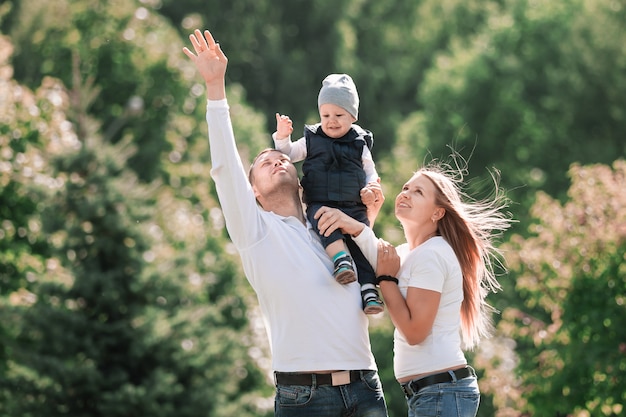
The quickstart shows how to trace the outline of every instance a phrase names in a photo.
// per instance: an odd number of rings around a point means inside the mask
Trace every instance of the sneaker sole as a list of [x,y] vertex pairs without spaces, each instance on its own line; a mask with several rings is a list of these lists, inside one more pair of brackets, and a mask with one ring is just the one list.
[[380,313],[384,311],[384,307],[380,305],[369,305],[371,306],[366,306],[364,309],[364,313],[368,315],[371,315]]
[[343,285],[346,284],[356,281],[356,276],[355,272],[350,270],[345,270],[347,271],[343,271],[336,275],[335,280],[339,283]]

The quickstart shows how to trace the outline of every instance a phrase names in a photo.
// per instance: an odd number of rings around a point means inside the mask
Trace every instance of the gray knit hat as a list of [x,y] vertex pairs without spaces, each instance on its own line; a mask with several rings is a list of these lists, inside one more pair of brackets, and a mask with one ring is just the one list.
[[321,105],[329,103],[336,105],[344,109],[357,119],[358,119],[359,98],[356,86],[350,76],[346,74],[329,74],[323,81],[318,97],[318,109]]

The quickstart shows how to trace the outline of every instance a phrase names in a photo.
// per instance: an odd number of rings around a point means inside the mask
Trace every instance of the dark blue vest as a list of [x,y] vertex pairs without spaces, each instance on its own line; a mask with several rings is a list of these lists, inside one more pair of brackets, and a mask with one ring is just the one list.
[[305,203],[316,202],[322,202],[361,203],[360,190],[365,186],[366,176],[362,162],[363,145],[371,148],[373,142],[372,133],[354,124],[343,138],[333,139],[325,135],[320,124],[305,126],[304,133],[307,146],[307,156],[302,166],[303,176],[301,182],[303,189]]

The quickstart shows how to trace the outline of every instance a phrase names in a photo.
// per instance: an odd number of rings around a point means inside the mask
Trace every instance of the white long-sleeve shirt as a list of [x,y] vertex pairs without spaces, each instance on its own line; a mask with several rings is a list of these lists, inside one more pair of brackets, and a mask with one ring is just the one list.
[[264,210],[258,206],[237,150],[226,99],[207,102],[207,118],[213,177],[229,234],[240,255],[246,276],[257,295],[271,346],[273,370],[284,372],[297,372],[323,370],[338,370],[377,369],[370,345],[367,316],[363,314],[359,286],[357,282],[346,285],[338,284],[332,277],[333,265],[321,244],[317,233],[294,217],[285,217]]
[[[401,333],[396,329],[394,333],[394,372],[397,379],[412,375],[423,374],[467,364],[461,345],[461,326],[460,309],[463,298],[463,278],[459,262],[452,248],[444,238],[437,235],[410,251],[408,244],[399,245],[396,249],[400,259],[400,269],[397,276],[399,289],[405,300],[409,287],[423,288],[441,293],[440,304],[431,331],[424,341],[416,345],[409,345]],[[377,263],[377,239],[370,227],[366,227],[354,240],[373,266]]]

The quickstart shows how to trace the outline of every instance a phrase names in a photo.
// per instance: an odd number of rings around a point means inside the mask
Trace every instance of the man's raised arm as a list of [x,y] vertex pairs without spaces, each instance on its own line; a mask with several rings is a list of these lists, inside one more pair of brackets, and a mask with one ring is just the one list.
[[228,60],[222,51],[219,45],[208,30],[204,30],[204,37],[201,30],[197,29],[189,37],[196,54],[186,47],[183,48],[183,52],[193,61],[205,81],[207,90],[207,96],[208,100],[220,100],[226,98],[225,85],[225,76]]
[[263,232],[263,225],[260,218],[257,204],[237,149],[226,97],[225,76],[228,60],[208,30],[196,30],[189,37],[194,52],[185,47],[183,51],[193,62],[206,84],[207,96],[207,122],[211,161],[211,175],[215,183],[219,200],[230,236],[237,248],[245,248],[255,243]]

